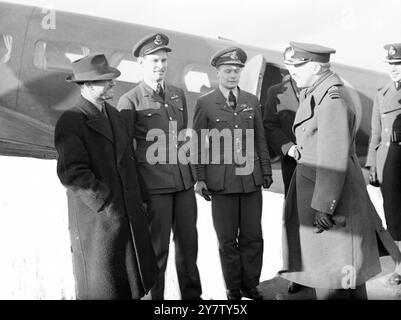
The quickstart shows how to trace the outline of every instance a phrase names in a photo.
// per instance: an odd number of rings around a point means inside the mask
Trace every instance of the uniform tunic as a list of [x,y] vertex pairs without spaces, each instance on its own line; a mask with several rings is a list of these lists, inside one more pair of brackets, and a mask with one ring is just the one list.
[[[261,226],[262,202],[261,186],[263,182],[263,175],[271,175],[270,159],[265,140],[261,115],[260,105],[256,96],[238,89],[237,105],[235,109],[230,106],[219,88],[199,98],[196,105],[193,126],[198,136],[199,162],[196,167],[198,181],[205,181],[208,188],[212,193],[212,213],[213,221],[219,243],[219,252],[226,289],[247,291],[254,288],[258,285],[262,265],[263,249],[263,240]],[[226,130],[231,138],[227,140],[213,138],[211,133],[207,138],[207,149],[202,134],[204,129],[220,132]],[[245,166],[241,163],[241,158],[246,159],[246,163],[250,169],[238,174]],[[247,129],[254,133],[253,139],[247,142]],[[207,162],[201,155],[209,155]]]
[[[171,229],[173,229],[176,254],[176,263],[177,273],[182,299],[193,299],[201,296],[201,287],[198,269],[196,265],[198,247],[196,226],[197,216],[196,200],[193,188],[195,181],[195,172],[193,167],[178,160],[178,151],[184,143],[180,138],[180,134],[187,129],[187,109],[184,91],[171,85],[165,84],[165,99],[161,98],[149,85],[142,81],[139,85],[122,96],[118,104],[118,109],[122,111],[131,121],[134,131],[133,137],[136,145],[135,153],[138,165],[138,170],[150,194],[151,207],[150,218],[150,227],[152,239],[161,272],[158,280],[151,292],[153,299],[163,299],[164,291],[164,274],[167,264]],[[152,149],[156,142],[158,148]]]

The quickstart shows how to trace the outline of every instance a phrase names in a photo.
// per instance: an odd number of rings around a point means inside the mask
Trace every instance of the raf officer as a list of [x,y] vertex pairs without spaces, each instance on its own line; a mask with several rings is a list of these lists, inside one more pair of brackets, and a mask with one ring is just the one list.
[[[292,176],[296,167],[297,163],[293,157],[295,150],[295,137],[292,128],[296,112],[299,106],[299,90],[295,82],[289,74],[283,78],[282,82],[272,86],[267,93],[267,102],[263,114],[263,118],[266,140],[269,146],[275,153],[281,157],[281,171],[284,184],[284,194],[287,195],[288,190]],[[288,293],[295,293],[302,289],[302,286],[291,281],[288,287]],[[283,52],[284,62],[291,58],[292,52],[292,47],[287,47]]]
[[[369,170],[369,175],[370,183],[376,186],[380,184],[383,197],[383,204],[387,228],[401,250],[401,165],[401,60],[401,43],[394,44],[388,44],[384,46],[387,52],[387,56],[385,60],[389,67],[389,74],[391,79],[377,94],[374,100],[371,125],[371,135],[366,166]],[[389,278],[389,283],[393,285],[397,285],[401,283],[401,274],[395,273]]]
[[[133,49],[133,53],[144,72],[144,79],[139,85],[122,96],[118,104],[118,110],[131,110],[130,114],[134,131],[138,169],[150,194],[150,231],[159,266],[161,270],[158,281],[151,291],[152,299],[160,300],[164,298],[164,277],[168,257],[171,228],[173,229],[176,254],[176,268],[182,299],[199,299],[201,295],[201,287],[198,269],[196,264],[198,248],[196,223],[197,219],[197,208],[194,190],[195,172],[189,164],[183,164],[178,160],[177,151],[182,144],[177,139],[178,133],[187,128],[187,107],[184,91],[165,82],[168,54],[171,50],[168,46],[169,38],[160,32],[146,37],[137,43]],[[155,141],[147,141],[147,135],[150,140],[165,141],[165,145],[158,150],[158,156],[164,155],[164,159],[155,162],[147,156],[147,150]]]
[[[262,200],[261,185],[267,188],[272,184],[270,160],[265,140],[260,105],[257,97],[240,89],[238,85],[242,69],[248,56],[241,48],[231,47],[218,52],[212,57],[211,65],[216,68],[216,73],[220,86],[211,92],[200,97],[196,104],[193,127],[198,136],[198,150],[200,155],[196,166],[197,176],[197,181],[196,191],[201,194],[211,193],[213,223],[217,234],[221,264],[227,292],[228,299],[237,300],[243,296],[253,299],[263,299],[257,288],[261,271],[263,250],[263,242],[261,226]],[[209,130],[206,143],[203,134],[204,130]],[[245,164],[238,159],[245,153]]]

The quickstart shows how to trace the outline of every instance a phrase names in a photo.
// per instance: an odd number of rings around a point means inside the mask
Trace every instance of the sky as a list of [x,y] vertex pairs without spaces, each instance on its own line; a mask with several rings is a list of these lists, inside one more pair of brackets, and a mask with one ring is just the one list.
[[397,23],[401,9],[401,0],[258,0],[130,0],[101,0],[93,1],[71,0],[7,0],[11,2],[86,14],[177,31],[215,38],[219,36],[231,39],[241,43],[279,50],[283,50],[290,41],[309,42],[328,46],[337,50],[331,61],[379,71],[386,72],[386,66],[383,62],[385,54],[383,45],[387,43],[401,42],[401,26]]

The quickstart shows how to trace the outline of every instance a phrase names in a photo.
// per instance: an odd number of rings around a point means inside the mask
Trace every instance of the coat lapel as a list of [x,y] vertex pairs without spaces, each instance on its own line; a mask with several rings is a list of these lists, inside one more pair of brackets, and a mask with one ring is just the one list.
[[393,82],[391,82],[386,90],[383,96],[383,100],[381,104],[380,105],[382,106],[382,110],[381,110],[383,114],[395,111],[401,109],[401,90],[396,90]]
[[277,106],[277,111],[286,110],[291,110],[295,112],[298,110],[299,102],[299,100],[295,91],[295,89],[292,84],[290,80],[282,85],[280,92],[277,95],[277,99],[279,100],[279,104]]
[[157,102],[164,103],[163,99],[148,85],[143,81],[140,83],[144,97],[151,100],[153,102]]
[[234,112],[233,109],[228,106],[226,99],[219,88],[216,88],[213,93],[214,95],[213,100],[214,100],[216,105],[222,110],[228,112]]
[[169,105],[173,104],[171,98],[174,97],[175,97],[174,92],[173,93],[167,84],[165,84],[165,103],[169,104]]
[[128,144],[128,132],[124,131],[125,127],[121,120],[120,115],[116,109],[112,106],[106,102],[106,108],[108,113],[111,126],[113,133],[114,131],[115,145],[116,159],[118,164],[120,162],[123,156]]
[[322,80],[310,94],[305,97],[307,98],[302,99],[305,95],[305,89],[301,91],[300,95],[301,99],[300,105],[295,117],[293,128],[294,132],[296,127],[313,117],[313,114],[315,106],[320,104],[327,92],[329,88],[335,85],[343,85],[343,83],[339,77],[333,73],[326,78]]
[[109,123],[106,117],[102,114],[100,110],[90,102],[82,97],[77,108],[81,109],[88,118],[86,124],[92,129],[102,135],[108,139],[112,142],[114,141],[112,131]]
[[235,112],[241,112],[246,109],[249,109],[249,105],[248,102],[249,102],[246,98],[246,97],[240,89],[239,87],[238,89],[238,95],[237,106]]
[[[313,113],[314,104],[313,95],[309,95],[309,96],[301,100],[299,107],[296,113],[294,122],[293,127],[293,131],[295,131],[295,128],[312,117]],[[301,91],[301,97],[304,93],[304,91]]]

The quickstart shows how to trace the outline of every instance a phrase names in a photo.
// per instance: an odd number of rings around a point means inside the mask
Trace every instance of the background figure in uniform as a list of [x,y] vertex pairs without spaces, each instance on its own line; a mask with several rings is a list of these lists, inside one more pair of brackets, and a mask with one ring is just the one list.
[[[331,71],[329,62],[330,56],[335,50],[317,45],[292,42],[293,54],[292,61],[286,61],[287,68],[299,87],[304,88],[300,95],[300,105],[294,121],[294,130],[297,143],[295,153],[298,164],[289,189],[284,209],[283,250],[283,264],[282,276],[288,280],[315,288],[318,299],[367,299],[365,282],[378,274],[381,270],[376,232],[381,240],[382,227],[380,220],[370,200],[355,150],[356,122],[355,109],[343,83],[337,75]],[[390,246],[396,247],[391,240]]]
[[[376,186],[380,185],[383,198],[383,203],[387,229],[401,250],[401,43],[396,44],[390,44],[383,46],[387,51],[386,61],[389,65],[389,72],[391,81],[379,91],[375,98],[372,113],[372,129],[366,165],[369,170],[369,180],[372,185]],[[388,280],[391,285],[397,285],[401,283],[401,275],[395,272]]]
[[[187,300],[200,299],[201,293],[201,287],[199,274],[196,262],[197,261],[198,245],[196,224],[197,220],[197,208],[194,190],[195,178],[196,174],[193,167],[188,164],[182,164],[178,158],[178,150],[184,142],[178,141],[177,137],[181,131],[187,129],[187,108],[185,96],[183,90],[168,84],[164,80],[167,69],[167,53],[172,50],[168,47],[169,38],[161,32],[147,37],[138,42],[134,48],[133,53],[144,72],[144,79],[139,85],[122,96],[118,104],[118,110],[129,110],[126,116],[130,118],[134,131],[138,169],[150,194],[150,227],[152,240],[161,272],[158,281],[151,291],[152,299],[159,300],[164,299],[164,278],[168,257],[171,229],[173,229],[175,246],[175,257],[178,280],[182,299]],[[158,155],[152,152],[154,159],[147,159],[147,149],[155,143],[156,138],[159,144]],[[148,133],[152,141],[146,141]],[[162,146],[159,141],[166,141]]]
[[[257,289],[262,266],[263,242],[261,226],[262,200],[261,186],[268,188],[272,184],[270,159],[265,140],[260,105],[257,97],[239,89],[238,84],[242,68],[247,58],[246,54],[241,48],[231,47],[218,52],[213,56],[211,63],[217,70],[216,74],[219,81],[219,87],[198,99],[195,109],[193,126],[198,136],[198,142],[199,162],[196,166],[197,178],[196,192],[200,194],[211,193],[213,223],[217,234],[221,264],[227,291],[227,297],[231,300],[240,300],[242,295],[251,299],[263,299]],[[205,140],[202,133],[203,129],[215,131],[210,132],[208,137],[210,154],[205,147]],[[239,160],[245,154],[246,161],[245,166]],[[208,154],[211,161],[204,159],[202,155]],[[228,135],[228,139],[219,136],[224,132]],[[252,138],[248,143],[246,139],[247,135]]]
[[[286,196],[289,188],[290,182],[297,164],[296,160],[293,158],[295,150],[295,137],[292,128],[296,112],[299,106],[299,90],[295,82],[290,75],[286,75],[281,82],[269,88],[267,95],[267,102],[263,114],[263,118],[266,140],[270,150],[281,157],[281,170]],[[303,286],[292,282],[289,283],[288,290],[289,293],[297,293]],[[284,52],[284,62],[292,55],[292,47],[287,47]]]
[[93,54],[72,63],[74,74],[66,79],[80,86],[81,96],[76,105],[63,113],[55,127],[55,146],[58,153],[57,172],[61,182],[67,189],[70,233],[77,298],[82,299],[139,299],[149,291],[157,278],[158,270],[149,232],[145,201],[148,196],[139,183],[129,136],[129,127],[116,109],[105,101],[113,97],[114,79],[121,75],[118,70],[109,66],[104,54]]

